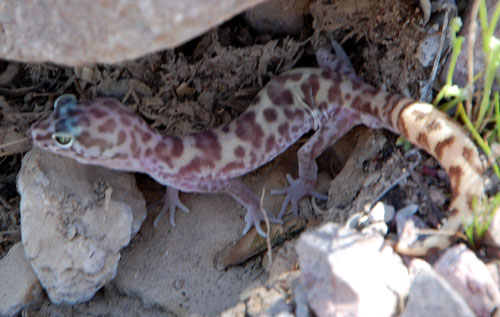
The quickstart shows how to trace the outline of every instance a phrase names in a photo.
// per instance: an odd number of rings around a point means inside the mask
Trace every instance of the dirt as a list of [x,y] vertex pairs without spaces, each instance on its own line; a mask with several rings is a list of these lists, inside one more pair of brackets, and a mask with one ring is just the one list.
[[[142,115],[160,133],[181,135],[218,126],[233,119],[244,110],[259,90],[274,76],[294,67],[316,65],[313,54],[317,46],[329,43],[331,36],[342,44],[360,77],[377,87],[419,98],[419,82],[430,78],[430,68],[419,65],[417,50],[425,34],[422,24],[423,16],[415,1],[365,1],[343,1],[326,4],[320,1],[313,2],[305,25],[300,34],[293,37],[258,34],[241,18],[237,17],[176,49],[152,54],[143,58],[114,65],[95,65],[77,68],[61,67],[49,64],[22,64],[0,61],[0,142],[6,144],[22,138],[32,124],[49,113],[55,98],[64,93],[73,93],[80,99],[89,99],[99,96],[115,97]],[[11,246],[20,240],[19,196],[16,190],[16,178],[23,154],[31,146],[25,142],[2,149],[5,153],[0,162],[0,259],[4,256]],[[115,284],[102,290],[87,304],[78,305],[72,308],[52,306],[46,299],[39,313],[61,315],[69,313],[76,315],[95,315],[107,313],[117,313],[116,309],[122,305],[130,308],[123,313],[161,314],[152,301],[149,307],[132,296],[117,292]],[[368,160],[367,171],[380,173],[383,179],[397,178],[401,170],[397,168],[383,168],[388,160],[396,160],[401,168],[406,167],[401,149],[394,146],[395,137],[384,131],[383,136],[388,139],[381,152]],[[425,199],[414,192],[418,185],[410,176],[409,185],[400,186],[392,200],[404,201],[414,199],[416,204]],[[322,169],[333,177],[349,158],[342,154],[320,159]],[[344,185],[359,189],[346,200],[334,204],[335,209],[341,210],[352,207],[353,201],[363,194],[357,177]],[[136,245],[150,236],[140,233],[126,253],[140,252]],[[201,207],[206,196],[208,204],[217,205],[218,196],[196,195]],[[356,138],[352,135],[343,141],[353,150]],[[197,261],[197,254],[184,259],[186,267]],[[140,177],[140,183],[147,183],[143,188],[150,188],[152,181]],[[146,189],[145,194],[150,201],[156,198]],[[265,173],[258,170],[254,174],[265,179]],[[436,187],[445,188],[447,184],[442,180]],[[345,219],[331,214],[324,218]],[[161,196],[161,189],[159,185],[154,192]],[[260,261],[252,260],[253,265],[260,266]],[[214,248],[221,250],[227,246],[221,245]],[[424,162],[434,168],[433,161]],[[244,263],[238,269],[246,268]]]

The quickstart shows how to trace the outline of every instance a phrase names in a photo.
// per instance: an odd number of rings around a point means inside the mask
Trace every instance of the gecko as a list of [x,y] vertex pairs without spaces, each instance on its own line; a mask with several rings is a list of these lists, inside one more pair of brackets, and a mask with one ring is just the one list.
[[[178,192],[219,193],[229,194],[246,209],[244,235],[254,226],[260,235],[266,236],[260,225],[265,218],[259,199],[238,177],[256,169],[279,155],[311,129],[315,132],[298,151],[298,179],[287,175],[288,187],[271,191],[272,195],[286,195],[277,216],[270,215],[271,222],[280,222],[289,206],[294,216],[298,216],[298,201],[304,197],[311,196],[325,201],[328,196],[313,189],[317,178],[317,165],[315,159],[328,147],[333,144],[353,127],[362,124],[374,129],[382,128],[404,137],[436,158],[449,175],[452,197],[449,216],[442,229],[456,231],[473,216],[473,203],[482,199],[484,186],[482,175],[484,167],[475,145],[461,126],[430,104],[375,88],[359,78],[346,58],[339,54],[335,54],[327,48],[319,48],[315,54],[319,67],[292,69],[274,78],[258,93],[245,111],[234,120],[217,128],[183,136],[163,135],[153,130],[140,116],[112,98],[78,101],[74,95],[63,95],[56,99],[54,110],[49,116],[32,125],[29,133],[34,146],[74,159],[80,163],[96,165],[118,170],[146,173],[166,187],[163,207],[154,224],[169,210],[171,224],[175,226],[174,215],[177,208],[185,212],[190,211],[179,199]],[[420,255],[446,247],[454,241],[451,236],[435,235],[418,241],[410,246],[397,244],[397,250],[402,253]]]

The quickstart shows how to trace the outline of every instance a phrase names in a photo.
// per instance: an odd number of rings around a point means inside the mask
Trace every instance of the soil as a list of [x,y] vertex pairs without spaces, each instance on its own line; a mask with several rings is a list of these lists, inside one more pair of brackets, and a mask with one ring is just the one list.
[[[342,44],[356,71],[365,81],[377,87],[419,98],[420,82],[432,81],[431,67],[423,67],[419,61],[419,47],[425,37],[424,14],[415,1],[384,0],[375,2],[366,0],[328,4],[318,1],[313,3],[300,34],[293,36],[257,34],[241,17],[237,17],[178,48],[149,55],[140,59],[113,65],[93,65],[75,68],[62,67],[50,64],[22,64],[0,60],[0,144],[6,144],[24,138],[31,124],[50,113],[55,98],[64,93],[73,93],[80,99],[90,99],[100,96],[114,97],[141,115],[160,133],[182,135],[215,127],[232,120],[242,112],[261,88],[276,75],[298,66],[316,66],[314,55],[315,48],[328,43],[332,37]],[[4,256],[11,246],[20,240],[19,196],[16,190],[16,178],[24,151],[31,149],[29,142],[24,141],[14,146],[6,147],[0,162],[0,259]],[[120,314],[161,315],[166,312],[152,300],[148,303],[132,295],[117,291],[122,286],[113,284],[98,292],[90,302],[72,307],[53,306],[47,298],[39,311],[31,311],[30,315],[44,314],[59,315],[85,315]],[[384,131],[381,136],[387,140],[382,149],[372,157],[363,159],[365,172],[376,173],[389,184],[409,164],[402,149],[395,147],[395,137]],[[349,135],[321,160],[321,169],[333,177],[341,170],[356,145],[357,131]],[[354,201],[368,201],[360,183],[362,179],[345,177],[341,182],[346,187],[358,189],[340,199],[330,197],[329,207],[339,210],[354,208]],[[421,194],[420,183],[429,181],[415,180],[410,177],[407,184],[396,189],[388,198],[398,207],[408,200],[418,204],[426,200],[426,194]],[[161,187],[144,176],[139,176],[139,182],[149,203],[158,198],[162,193]],[[192,204],[204,208],[208,205],[227,209],[238,205],[227,204],[228,198],[218,206],[220,195],[196,195],[197,201]],[[125,253],[140,253],[139,258],[145,259],[138,245],[152,235],[140,232]],[[250,265],[258,266],[262,275],[261,261],[254,258],[235,269],[243,271]],[[425,155],[418,161],[428,168],[437,168],[436,163]],[[187,267],[200,260],[192,253],[182,260]],[[447,190],[445,180],[436,180],[432,186]],[[265,179],[266,172],[258,170],[249,177]],[[328,214],[323,218],[345,220],[345,216]],[[439,209],[444,210],[445,199],[438,199]],[[158,211],[148,217],[146,226],[150,227],[152,220]],[[433,209],[428,202],[423,204],[425,210]],[[271,164],[285,164],[283,159]],[[437,221],[431,212],[430,222]],[[295,152],[287,152],[289,157],[293,157]],[[189,217],[197,217],[198,213],[192,213]],[[214,248],[222,250],[225,244]]]

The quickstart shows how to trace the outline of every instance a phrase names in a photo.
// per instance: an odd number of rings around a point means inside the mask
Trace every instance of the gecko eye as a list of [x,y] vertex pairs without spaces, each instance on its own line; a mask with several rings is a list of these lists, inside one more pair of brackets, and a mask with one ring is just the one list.
[[71,147],[74,142],[74,136],[68,133],[53,133],[51,137],[59,146],[59,147],[64,148],[66,149]]

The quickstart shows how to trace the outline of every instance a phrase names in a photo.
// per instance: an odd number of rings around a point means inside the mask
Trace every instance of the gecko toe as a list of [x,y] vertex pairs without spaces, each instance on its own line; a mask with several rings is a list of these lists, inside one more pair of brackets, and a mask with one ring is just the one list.
[[315,198],[319,200],[323,200],[324,201],[328,200],[328,195],[319,193],[319,192],[314,190],[309,194]]
[[267,234],[265,233],[261,227],[261,226],[260,222],[255,224],[256,230],[259,235],[264,238],[267,238]]
[[292,179],[294,178],[287,173],[286,178],[290,186],[285,188],[275,189],[271,190],[271,195],[286,195],[284,200],[280,211],[277,217],[278,219],[282,219],[286,212],[288,205],[291,205],[292,214],[296,217],[298,216],[298,203],[303,197],[307,196],[311,196],[317,199],[322,200],[327,200],[329,195],[322,194],[315,190],[313,185],[315,181],[306,181],[300,178],[296,179]]

